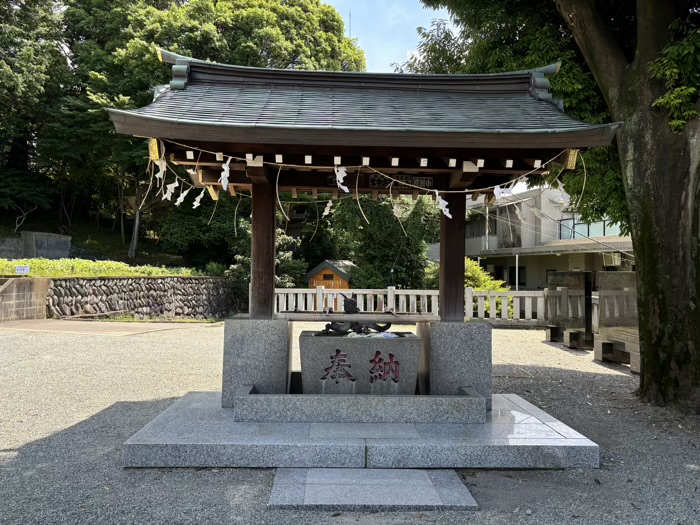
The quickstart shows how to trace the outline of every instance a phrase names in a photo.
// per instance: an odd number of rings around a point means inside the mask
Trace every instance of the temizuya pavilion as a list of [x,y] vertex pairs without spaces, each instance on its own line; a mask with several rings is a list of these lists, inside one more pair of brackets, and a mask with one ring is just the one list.
[[[162,61],[173,65],[171,85],[159,88],[152,104],[135,110],[108,110],[118,133],[160,139],[168,161],[187,167],[193,185],[206,188],[215,200],[222,185],[222,164],[229,162],[227,191],[252,193],[252,280],[249,318],[226,321],[223,394],[189,394],[157,418],[171,429],[154,435],[151,424],[125,444],[125,464],[129,466],[330,467],[387,468],[455,468],[460,467],[549,468],[598,465],[598,446],[517,396],[491,395],[491,326],[464,320],[465,199],[524,176],[544,174],[552,163],[572,167],[579,149],[611,144],[616,126],[587,124],[565,115],[562,101],[551,98],[548,76],[557,73],[557,65],[526,71],[479,75],[433,75],[381,74],[260,69],[207,62],[160,51]],[[295,316],[274,314],[276,197],[279,192],[337,194],[336,168],[343,167],[347,173],[343,183],[355,194],[432,194],[445,200],[450,216],[441,219],[439,316],[425,315],[419,328],[422,339],[421,368],[427,378],[418,395],[398,396],[289,394],[288,320]],[[540,434],[521,434],[534,440],[474,440],[466,426],[461,434],[453,429],[462,423],[503,424],[492,436],[515,437],[522,413],[539,420]],[[266,423],[267,435],[250,427],[250,422]],[[396,318],[377,312],[372,319],[396,322]],[[367,423],[375,423],[371,436],[362,430]],[[451,433],[438,434],[442,425],[450,425]],[[499,411],[499,418],[486,418],[489,410]],[[341,433],[332,425],[352,425]],[[376,424],[388,425],[379,433]]]

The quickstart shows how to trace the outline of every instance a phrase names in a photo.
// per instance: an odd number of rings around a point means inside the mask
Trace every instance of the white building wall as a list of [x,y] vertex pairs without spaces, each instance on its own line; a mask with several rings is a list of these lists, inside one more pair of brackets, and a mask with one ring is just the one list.
[[[557,221],[566,218],[571,218],[575,216],[564,211],[568,202],[568,195],[558,190],[552,189],[545,189],[540,197],[540,205],[539,209],[543,212],[543,217],[537,219],[540,223],[539,227],[540,235],[538,246],[559,239],[559,225]],[[556,220],[552,220],[544,216],[545,214]]]

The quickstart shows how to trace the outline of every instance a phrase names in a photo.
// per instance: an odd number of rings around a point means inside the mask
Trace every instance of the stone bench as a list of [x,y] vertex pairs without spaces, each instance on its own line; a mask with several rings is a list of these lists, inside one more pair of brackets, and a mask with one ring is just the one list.
[[594,360],[602,362],[616,362],[622,364],[629,364],[631,373],[640,373],[641,364],[639,344],[632,341],[609,340],[600,335],[596,335],[594,343]]
[[562,330],[559,326],[555,325],[546,325],[546,340],[550,342],[562,342],[563,336]]
[[564,330],[563,337],[563,343],[567,348],[576,349],[590,349],[592,346],[592,341],[586,338],[586,333],[582,330],[572,330],[568,329]]

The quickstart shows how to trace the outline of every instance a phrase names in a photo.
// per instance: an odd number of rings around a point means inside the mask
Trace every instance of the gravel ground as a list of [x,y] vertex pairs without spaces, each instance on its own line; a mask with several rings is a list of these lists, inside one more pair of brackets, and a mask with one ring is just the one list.
[[34,525],[59,523],[268,524],[425,523],[456,524],[700,524],[700,418],[640,403],[633,394],[639,380],[620,365],[602,366],[592,361],[592,354],[543,343],[543,331],[494,330],[495,391],[519,394],[600,444],[603,466],[598,470],[500,471],[461,470],[461,475],[482,509],[476,512],[366,513],[332,513],[265,510],[275,470],[269,469],[125,469],[120,466],[121,444],[182,394],[194,390],[217,390],[221,387],[222,325],[179,325],[170,330],[121,336],[98,334],[53,333],[3,329],[0,324],[0,524]]

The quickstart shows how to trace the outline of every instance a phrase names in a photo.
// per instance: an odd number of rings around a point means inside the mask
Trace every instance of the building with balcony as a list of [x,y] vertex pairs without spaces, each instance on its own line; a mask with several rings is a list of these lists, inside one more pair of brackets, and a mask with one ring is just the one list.
[[[483,267],[496,278],[502,280],[514,290],[535,290],[547,287],[548,273],[555,271],[594,271],[634,270],[633,248],[631,238],[627,236],[621,236],[619,227],[606,220],[589,224],[584,223],[578,215],[567,212],[570,197],[560,189],[536,188],[509,195],[503,195],[487,206],[483,197],[467,204],[465,255],[478,260]],[[433,245],[428,252],[432,260],[438,252]]]

